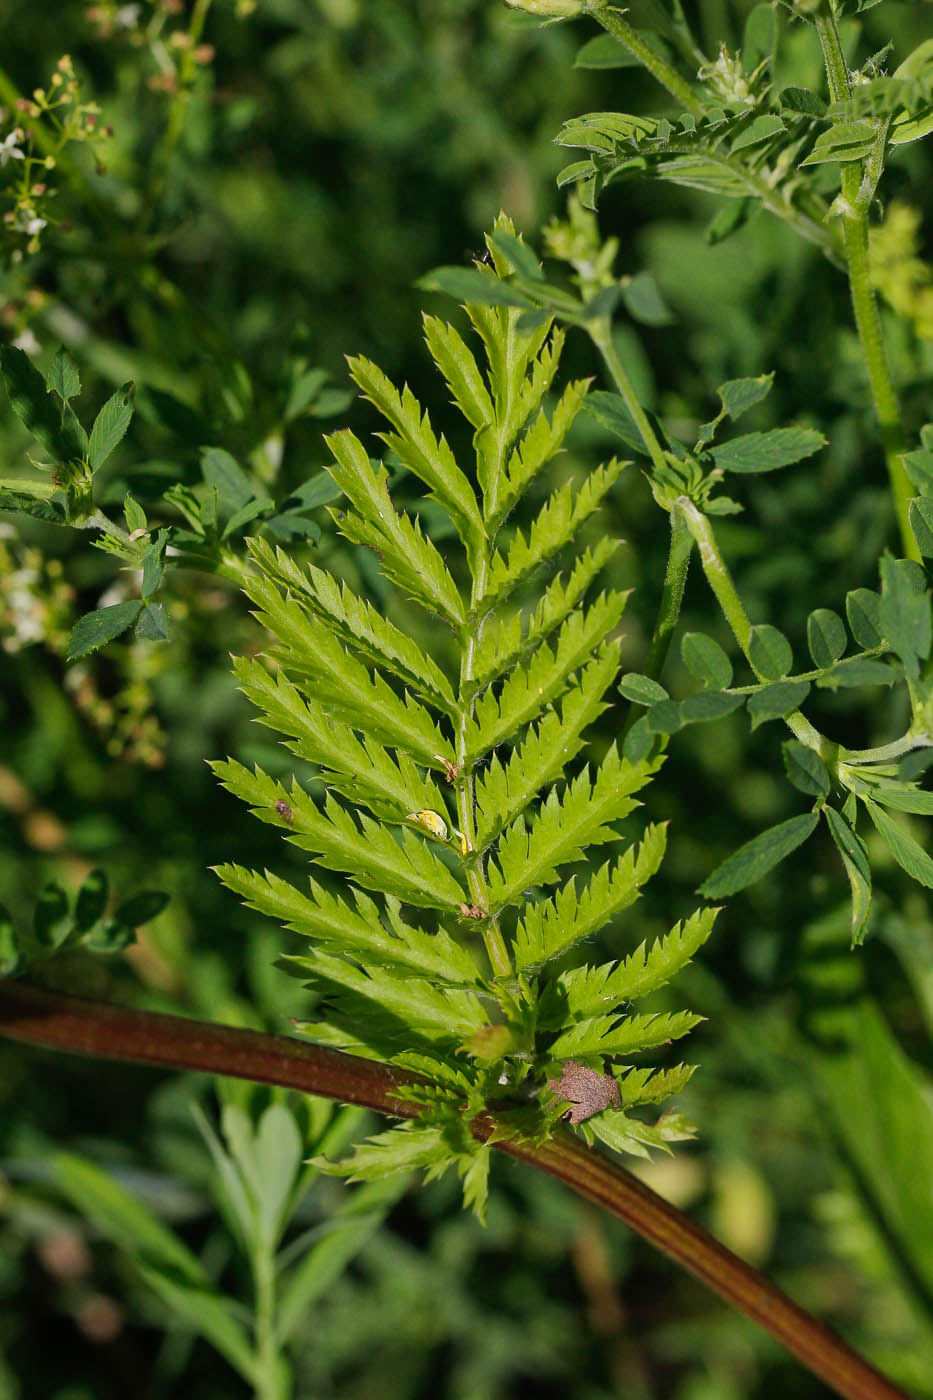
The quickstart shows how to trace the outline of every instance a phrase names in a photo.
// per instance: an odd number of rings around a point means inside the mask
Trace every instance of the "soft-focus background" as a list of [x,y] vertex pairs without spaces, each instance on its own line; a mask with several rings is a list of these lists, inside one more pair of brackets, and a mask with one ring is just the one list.
[[[366,353],[446,413],[421,342],[419,276],[437,263],[468,263],[500,208],[531,241],[563,206],[553,178],[565,159],[551,141],[562,119],[590,109],[652,110],[659,93],[640,71],[574,68],[587,25],[536,26],[494,0],[216,0],[206,11],[185,119],[172,85],[190,5],[3,4],[2,137],[16,124],[15,97],[45,85],[65,52],[113,137],[48,176],[58,192],[35,253],[7,230],[1,332],[45,362],[62,341],[81,367],[85,416],[127,378],[141,386],[131,434],[107,466],[109,497],[152,499],[174,481],[197,481],[197,445],[220,444],[285,494],[327,460],[321,431],[347,423],[369,432],[373,415],[336,397],[281,429],[289,387],[304,366],[321,367],[344,390],[343,354]],[[701,1068],[682,1103],[701,1128],[696,1145],[643,1169],[645,1177],[919,1394],[933,1397],[933,1236],[917,1238],[905,1189],[931,1179],[930,1143],[899,1115],[894,1085],[931,1071],[933,932],[926,899],[876,853],[881,872],[871,936],[863,951],[849,954],[845,880],[827,840],[731,904],[676,996],[708,1017],[688,1049]],[[172,576],[168,643],[119,642],[86,662],[65,665],[67,631],[82,611],[126,597],[134,582],[79,535],[0,516],[0,899],[23,921],[50,877],[73,889],[92,866],[104,865],[117,892],[157,886],[173,899],[123,959],[72,958],[52,975],[87,994],[279,1029],[302,1007],[302,990],[271,966],[288,936],[238,906],[207,868],[222,860],[295,871],[300,857],[218,788],[203,760],[231,753],[284,773],[289,756],[255,725],[229,674],[229,653],[261,647],[261,635],[231,586],[196,573]],[[545,1179],[496,1163],[488,1230],[460,1213],[455,1182],[410,1190],[308,1314],[295,1355],[297,1396],[473,1400],[530,1394],[586,1400],[729,1400],[828,1395],[768,1341],[637,1240]],[[703,241],[713,202],[692,191],[630,182],[607,195],[600,222],[620,239],[620,272],[651,271],[671,312],[668,324],[622,328],[620,347],[647,403],[675,428],[709,418],[722,379],[775,369],[776,387],[760,424],[809,421],[831,439],[815,462],[752,483],[745,514],[723,524],[721,537],[755,621],[776,622],[798,643],[809,611],[874,583],[878,551],[893,540],[883,469],[842,278],[788,230],[759,218],[719,247]],[[210,1166],[189,1105],[216,1106],[210,1083],[20,1051],[0,1042],[0,1398],[31,1400],[244,1396],[246,1388],[205,1344],[171,1330],[125,1256],[100,1239],[55,1189],[48,1161],[63,1146],[108,1167],[238,1284],[210,1198]],[[670,855],[653,891],[611,938],[621,953],[691,910],[696,886],[731,848],[800,807],[781,772],[779,727],[731,718],[675,737],[648,815],[672,819]],[[627,541],[612,566],[616,582],[632,588],[625,664],[638,669],[664,569],[666,522],[633,467],[597,523]],[[846,29],[863,58],[892,41],[897,59],[930,34],[930,5],[880,4]],[[913,426],[930,417],[931,341],[892,319],[893,361]],[[883,742],[900,718],[845,692],[819,700],[825,725],[845,742]],[[929,247],[933,202],[929,160],[919,142],[894,158],[886,192],[916,210]],[[738,41],[749,6],[739,0],[696,0],[687,7],[708,53]],[[369,562],[349,555],[320,511],[321,540],[294,547],[338,564],[378,601],[381,587]],[[795,28],[781,58],[797,84],[821,87],[819,55],[808,31]],[[30,442],[0,404],[0,471],[21,476]],[[684,625],[723,634],[701,580],[690,579]],[[325,1221],[346,1188],[329,1181],[316,1190],[310,1220]],[[582,468],[610,448],[591,425],[574,443]],[[584,343],[570,339],[565,370],[598,374]],[[856,1050],[838,1053],[833,1031],[857,1023]],[[606,744],[621,720],[608,713],[596,741]]]

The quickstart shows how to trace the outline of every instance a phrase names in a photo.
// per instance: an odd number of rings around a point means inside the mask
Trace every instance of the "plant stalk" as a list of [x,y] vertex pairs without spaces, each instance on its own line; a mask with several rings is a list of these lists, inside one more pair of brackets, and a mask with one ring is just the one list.
[[658,679],[665,663],[674,629],[679,618],[693,544],[693,538],[679,513],[671,511],[670,518],[671,536],[666,570],[660,603],[650,646],[643,667],[644,672],[653,679]]
[[[107,1059],[225,1075],[320,1095],[405,1118],[416,1117],[420,1107],[397,1095],[403,1087],[423,1080],[399,1069],[287,1037],[86,1001],[3,978],[0,982],[0,1034],[16,1042]],[[564,1128],[543,1145],[512,1139],[493,1143],[497,1149],[563,1181],[570,1189],[616,1216],[737,1309],[752,1318],[846,1400],[909,1400],[905,1393],[854,1352],[837,1335],[797,1306],[789,1297],[618,1164],[580,1142]],[[494,1114],[484,1112],[470,1124],[475,1138],[486,1142],[498,1127]]]
[[[844,254],[856,327],[881,434],[891,493],[903,549],[906,556],[919,562],[921,555],[909,524],[909,503],[915,493],[901,459],[907,445],[898,399],[889,368],[877,299],[871,280],[868,216],[871,199],[861,197],[862,175],[861,162],[841,162],[841,193]],[[851,85],[834,15],[828,10],[814,19],[822,50],[829,91],[833,103],[845,101],[851,97]],[[877,168],[867,172],[876,184],[883,155],[883,147],[868,157]]]
[[665,454],[639,399],[631,380],[621,361],[612,339],[609,317],[600,317],[586,323],[586,328],[593,343],[600,354],[619,393],[642,438],[655,470],[663,470],[666,465]]
[[623,17],[623,11],[600,6],[589,11],[599,24],[629,50],[638,61],[684,108],[695,116],[702,116],[704,111],[703,104],[689,85],[676,70],[655,52]]

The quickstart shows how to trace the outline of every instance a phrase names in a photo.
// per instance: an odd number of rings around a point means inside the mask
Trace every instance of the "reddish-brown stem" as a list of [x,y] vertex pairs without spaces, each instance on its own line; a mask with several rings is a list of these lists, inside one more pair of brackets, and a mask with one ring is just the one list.
[[[0,1035],[19,1042],[98,1057],[221,1074],[296,1089],[402,1117],[416,1117],[418,1106],[398,1096],[398,1091],[417,1077],[365,1059],[314,1046],[297,1039],[80,1000],[17,982],[0,980]],[[683,1214],[610,1159],[584,1145],[564,1129],[543,1145],[514,1141],[496,1141],[495,1148],[561,1179],[568,1187],[619,1218],[732,1305],[758,1322],[814,1373],[848,1400],[907,1400],[907,1396],[839,1338]],[[476,1138],[488,1140],[496,1126],[494,1116],[482,1114],[471,1125]]]

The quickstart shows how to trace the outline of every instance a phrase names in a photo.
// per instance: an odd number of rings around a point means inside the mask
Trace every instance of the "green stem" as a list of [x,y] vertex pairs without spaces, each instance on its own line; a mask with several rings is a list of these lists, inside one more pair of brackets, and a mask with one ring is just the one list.
[[638,396],[615,348],[611,333],[611,323],[608,317],[599,317],[586,323],[586,328],[593,343],[599,352],[620,395],[641,436],[649,455],[656,470],[663,470],[666,465],[665,454],[646,414],[640,403]]
[[636,30],[622,18],[622,11],[600,7],[590,11],[597,22],[627,48],[638,61],[684,108],[695,116],[702,116],[704,112],[703,104],[689,85],[676,70],[648,46]]
[[[869,191],[867,199],[862,196],[863,172],[858,162],[841,163],[841,192],[844,254],[855,321],[881,434],[892,497],[903,549],[907,557],[920,561],[921,556],[908,521],[909,502],[915,493],[900,458],[907,446],[897,394],[890,374],[877,300],[871,279],[868,221],[868,204],[883,161],[883,145],[869,154],[872,167],[864,172]],[[851,95],[849,75],[834,16],[829,12],[814,19],[821,45],[830,95],[834,102],[846,101]]]
[[[674,510],[682,515],[685,524],[697,545],[701,566],[722,611],[752,670],[759,680],[765,679],[754,665],[749,654],[749,642],[752,626],[719,549],[709,519],[684,495],[674,502]],[[816,752],[832,770],[840,756],[840,746],[826,739],[798,709],[785,717],[785,722],[797,739]]]
[[679,514],[673,511],[670,516],[671,535],[667,565],[660,604],[649,650],[644,663],[644,673],[656,680],[662,671],[668,652],[673,631],[679,618],[693,543],[693,538]]
[[[111,1059],[233,1076],[363,1105],[403,1118],[417,1117],[419,1106],[397,1094],[420,1078],[395,1068],[286,1037],[90,1002],[0,979],[0,1034],[17,1042]],[[585,1145],[563,1128],[540,1145],[513,1137],[492,1143],[495,1148],[564,1182],[571,1190],[618,1218],[738,1310],[756,1321],[811,1371],[847,1400],[909,1400],[905,1394],[832,1332],[686,1216],[613,1161]],[[485,1112],[470,1123],[476,1139],[487,1142],[497,1131],[497,1119]]]
[[191,16],[186,37],[186,46],[179,61],[177,87],[172,96],[165,128],[154,157],[149,191],[141,207],[138,223],[139,230],[147,228],[163,191],[173,155],[180,139],[197,69],[196,48],[200,41],[212,0],[196,0]]
[[285,1400],[282,1365],[276,1327],[277,1313],[276,1271],[274,1251],[269,1241],[263,1239],[258,1241],[252,1255],[252,1266],[254,1287],[255,1347],[254,1400]]

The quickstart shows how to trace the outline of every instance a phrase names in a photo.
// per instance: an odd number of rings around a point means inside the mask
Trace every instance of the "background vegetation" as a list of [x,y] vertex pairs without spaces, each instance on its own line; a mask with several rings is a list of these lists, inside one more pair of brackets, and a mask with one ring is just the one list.
[[[49,170],[40,208],[23,210],[16,159],[5,161],[3,335],[46,363],[63,342],[81,369],[84,422],[127,379],[138,383],[137,416],[106,469],[108,500],[155,500],[168,485],[200,481],[199,444],[223,446],[283,501],[326,460],[322,428],[374,429],[374,414],[350,394],[342,354],[365,354],[436,402],[413,282],[436,263],[467,263],[501,207],[531,240],[563,203],[553,179],[566,157],[551,141],[562,121],[585,110],[651,110],[658,92],[640,70],[574,68],[583,33],[571,26],[539,27],[491,0],[262,0],[257,4],[100,5],[0,6],[5,43],[0,90],[8,131],[43,121],[17,108],[71,56],[82,100],[100,106]],[[708,1017],[690,1047],[703,1069],[679,1100],[702,1129],[698,1143],[644,1169],[645,1178],[840,1329],[902,1384],[933,1396],[933,1239],[912,1241],[904,1183],[930,1149],[876,1088],[931,1069],[931,923],[924,894],[873,848],[880,886],[866,948],[849,954],[847,895],[828,839],[730,903],[698,963],[683,975],[677,995]],[[0,898],[22,924],[49,878],[73,890],[93,866],[105,866],[118,895],[156,886],[172,899],[120,959],[61,958],[49,976],[65,989],[273,1029],[308,1009],[306,994],[271,965],[288,937],[227,894],[207,868],[223,860],[286,871],[300,859],[219,788],[204,761],[231,753],[280,774],[291,764],[236,692],[227,654],[259,649],[262,637],[232,583],[194,571],[172,571],[164,596],[172,631],[164,644],[121,642],[82,662],[65,662],[68,630],[84,611],[131,596],[134,580],[77,534],[19,520],[0,526],[3,691],[0,701]],[[457,1183],[444,1181],[401,1198],[379,1228],[376,1202],[368,1244],[318,1297],[294,1349],[297,1395],[474,1398],[524,1394],[711,1400],[824,1393],[748,1323],[723,1309],[641,1244],[541,1179],[496,1163],[487,1231],[460,1212]],[[801,420],[826,432],[830,445],[812,463],[755,483],[747,513],[723,523],[720,536],[752,615],[802,641],[807,614],[875,581],[878,552],[895,538],[876,429],[851,325],[845,281],[784,226],[758,218],[721,246],[703,239],[713,202],[689,189],[624,183],[606,193],[600,225],[620,238],[620,271],[652,273],[661,294],[653,321],[625,327],[619,349],[647,404],[670,424],[705,422],[723,379],[777,371],[764,425]],[[172,1325],[129,1261],[71,1206],[53,1155],[64,1148],[105,1166],[183,1235],[233,1291],[246,1280],[214,1204],[215,1171],[190,1105],[216,1115],[217,1089],[206,1082],[28,1054],[0,1043],[0,1397],[239,1396],[245,1387],[211,1349]],[[690,912],[697,884],[748,835],[798,810],[777,765],[778,728],[732,718],[687,730],[650,795],[650,819],[672,819],[665,871],[638,909],[632,945]],[[627,541],[608,569],[614,585],[634,588],[625,642],[627,667],[640,669],[664,570],[667,524],[634,470],[615,489],[598,524]],[[894,368],[911,422],[928,420],[933,341],[920,312],[889,322]],[[846,22],[845,39],[866,55],[892,42],[901,57],[929,34],[929,6],[884,4]],[[325,512],[313,509],[290,547],[335,561],[379,602],[379,576],[335,538]],[[898,153],[887,178],[928,232],[933,211],[928,159],[919,144]],[[835,733],[853,745],[884,741],[898,726],[881,705],[870,724],[845,690],[820,701]],[[749,5],[700,0],[687,8],[708,51],[739,42]],[[781,58],[796,83],[822,89],[821,58],[812,33],[798,26]],[[348,1189],[330,1180],[318,1184],[298,1224],[322,1230]],[[30,440],[3,406],[2,474],[22,475]],[[703,579],[690,578],[684,626],[717,630]],[[834,1054],[828,1008],[859,1026],[857,1051]],[[576,460],[590,465],[609,449],[594,424],[575,433]],[[567,371],[598,373],[584,339],[569,338]],[[257,1113],[267,1094],[224,1090],[227,1098]]]

